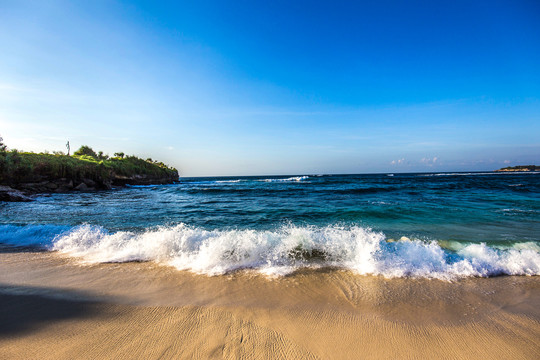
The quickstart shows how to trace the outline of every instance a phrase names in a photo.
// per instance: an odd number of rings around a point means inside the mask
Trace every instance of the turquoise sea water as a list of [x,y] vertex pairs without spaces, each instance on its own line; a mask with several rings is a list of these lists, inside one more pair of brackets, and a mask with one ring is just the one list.
[[131,187],[103,192],[42,195],[30,203],[0,203],[0,243],[9,246],[32,246],[63,252],[90,262],[115,261],[153,261],[200,273],[213,275],[246,268],[274,275],[287,274],[301,267],[333,267],[350,269],[361,274],[450,278],[469,276],[490,276],[503,274],[540,275],[540,173],[435,173],[430,174],[319,175],[216,178],[183,178],[175,185]]

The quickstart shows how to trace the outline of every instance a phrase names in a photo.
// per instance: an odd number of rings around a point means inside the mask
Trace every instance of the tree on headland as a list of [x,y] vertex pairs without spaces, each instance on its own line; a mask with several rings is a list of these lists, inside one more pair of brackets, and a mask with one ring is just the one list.
[[99,157],[98,156],[94,150],[90,147],[85,145],[82,145],[78,150],[74,152],[74,155],[79,156],[85,155],[88,156],[95,158]]
[[0,135],[0,152],[5,152],[7,148],[7,146],[3,143],[3,139]]
[[7,146],[3,143],[3,139],[0,135],[0,179],[3,179],[3,175],[5,170],[6,164],[6,152]]
[[115,157],[124,158],[125,154],[122,152],[116,152],[118,153],[114,153],[114,155]]
[[103,151],[99,151],[97,157],[100,160],[108,160],[109,158],[109,156],[108,155],[103,153]]

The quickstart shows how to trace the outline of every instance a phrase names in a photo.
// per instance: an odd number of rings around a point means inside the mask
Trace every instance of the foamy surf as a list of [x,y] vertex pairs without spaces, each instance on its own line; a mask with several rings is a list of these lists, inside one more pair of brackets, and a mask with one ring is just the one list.
[[309,176],[294,176],[296,177],[282,178],[278,178],[264,179],[258,181],[269,182],[299,182],[305,180],[309,178]]
[[[487,277],[501,275],[540,275],[540,247],[534,242],[523,242],[508,246],[491,247],[484,244],[470,244],[447,242],[425,241],[403,238],[398,241],[388,241],[383,233],[357,226],[300,227],[294,226],[283,226],[273,231],[251,230],[206,230],[182,224],[170,227],[161,227],[139,232],[120,231],[110,232],[100,226],[82,225],[56,235],[49,243],[49,249],[78,258],[87,263],[144,261],[151,261],[200,274],[218,275],[241,269],[251,269],[267,275],[275,276],[286,275],[302,268],[334,267],[349,270],[364,275],[380,275],[388,278],[405,277],[434,278],[448,280],[466,277]],[[31,237],[32,231],[21,231]],[[42,245],[46,241],[42,237],[38,243]]]
[[230,183],[238,183],[242,181],[239,179],[235,179],[237,180],[222,180],[214,181],[219,184],[221,183],[225,184]]

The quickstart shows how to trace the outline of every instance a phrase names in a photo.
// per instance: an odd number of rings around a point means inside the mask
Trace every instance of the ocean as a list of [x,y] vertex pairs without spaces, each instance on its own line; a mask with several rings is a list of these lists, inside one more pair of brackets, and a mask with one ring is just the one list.
[[406,277],[451,280],[467,277],[487,277],[503,275],[540,275],[540,173],[446,173],[227,177],[183,178],[175,185],[134,186],[108,191],[39,195],[30,203],[0,203],[0,242],[2,250],[27,249],[58,252],[84,263],[151,262],[210,276],[222,275],[241,270],[252,271],[271,277],[285,276],[306,268],[344,269],[360,275],[379,275],[387,278]]

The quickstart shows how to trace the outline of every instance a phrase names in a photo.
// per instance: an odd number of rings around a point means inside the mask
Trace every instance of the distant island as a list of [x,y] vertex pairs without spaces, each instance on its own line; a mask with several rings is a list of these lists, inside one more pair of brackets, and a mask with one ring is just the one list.
[[540,171],[540,166],[534,165],[519,165],[517,166],[507,167],[496,170],[494,171],[499,172],[525,172],[536,171]]
[[21,152],[17,150],[7,150],[0,136],[0,201],[29,201],[28,195],[37,193],[106,190],[127,185],[141,185],[168,184],[179,180],[179,175],[177,170],[162,163],[149,159],[144,160],[135,156],[127,156],[123,153],[115,153],[112,158],[100,151],[98,154],[90,146],[82,146],[70,156],[59,151],[52,154],[44,153]]

